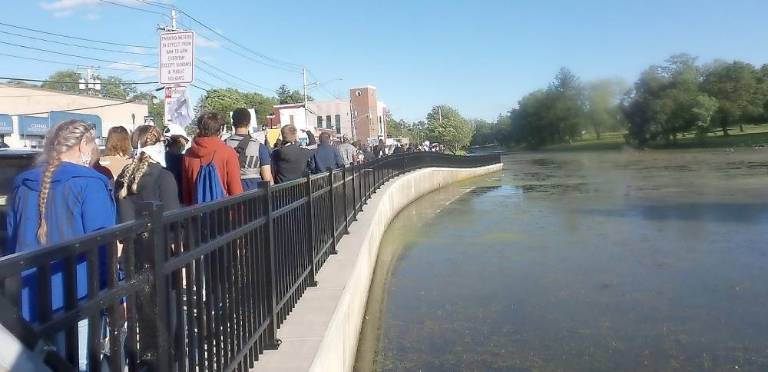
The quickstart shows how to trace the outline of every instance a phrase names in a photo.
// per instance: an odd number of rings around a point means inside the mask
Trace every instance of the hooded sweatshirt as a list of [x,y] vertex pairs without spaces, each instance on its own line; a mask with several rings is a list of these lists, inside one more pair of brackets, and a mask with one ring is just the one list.
[[231,196],[239,194],[243,192],[242,184],[240,176],[240,171],[239,158],[235,150],[217,137],[196,137],[190,149],[185,153],[183,161],[181,186],[182,190],[182,202],[186,205],[190,205],[194,204],[195,198],[197,176],[202,165],[205,165],[213,161],[216,167],[221,180],[224,192],[227,196]]
[[[113,226],[116,218],[116,207],[108,179],[93,169],[68,162],[63,162],[54,172],[47,201],[46,218],[48,229],[47,244],[54,244],[80,237],[88,233]],[[39,215],[38,202],[41,186],[43,167],[36,167],[17,176],[14,182],[13,195],[10,201],[7,229],[9,235],[5,255],[36,250],[41,248],[37,235],[39,224]],[[25,319],[35,322],[37,317],[37,284],[35,269],[29,269],[22,274],[22,313]],[[61,262],[54,262],[51,266],[52,309],[56,311],[62,308],[64,303],[64,292]],[[87,275],[84,254],[77,258],[77,296],[81,299],[87,297]],[[106,253],[104,247],[100,252],[100,273],[105,273]],[[106,278],[101,276],[100,281],[103,288]]]

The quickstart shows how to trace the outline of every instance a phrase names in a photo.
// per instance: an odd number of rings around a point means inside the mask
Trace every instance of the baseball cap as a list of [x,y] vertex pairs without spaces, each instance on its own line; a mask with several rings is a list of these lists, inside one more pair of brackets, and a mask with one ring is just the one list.
[[170,138],[173,136],[181,136],[188,140],[189,140],[189,137],[185,130],[180,125],[176,124],[169,124],[165,126],[163,134],[164,133],[165,138]]

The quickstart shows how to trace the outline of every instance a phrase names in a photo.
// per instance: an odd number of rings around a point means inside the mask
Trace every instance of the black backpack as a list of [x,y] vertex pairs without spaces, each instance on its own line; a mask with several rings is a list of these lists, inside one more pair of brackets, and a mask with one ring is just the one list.
[[238,156],[241,169],[244,168],[247,160],[246,151],[249,144],[252,138],[249,134],[243,136],[243,138],[239,141],[238,145],[234,148]]

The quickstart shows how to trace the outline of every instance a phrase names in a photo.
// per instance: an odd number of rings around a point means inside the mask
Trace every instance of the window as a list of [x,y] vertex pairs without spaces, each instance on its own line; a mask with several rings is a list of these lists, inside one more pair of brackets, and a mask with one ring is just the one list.
[[323,126],[323,117],[321,116],[317,116],[317,123],[316,127],[318,128],[322,128]]
[[328,129],[332,129],[332,125],[333,125],[331,118],[331,115],[327,115],[326,118],[326,128]]
[[337,114],[335,116],[335,126],[336,132],[337,134],[341,134],[341,115]]

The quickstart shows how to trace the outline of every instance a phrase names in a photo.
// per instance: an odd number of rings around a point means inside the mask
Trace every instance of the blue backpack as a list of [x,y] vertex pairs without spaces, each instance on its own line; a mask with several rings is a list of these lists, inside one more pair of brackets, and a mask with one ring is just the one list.
[[214,201],[222,199],[226,196],[217,167],[216,166],[212,157],[211,161],[206,164],[201,164],[199,172],[196,181],[196,196],[195,203],[198,204]]

